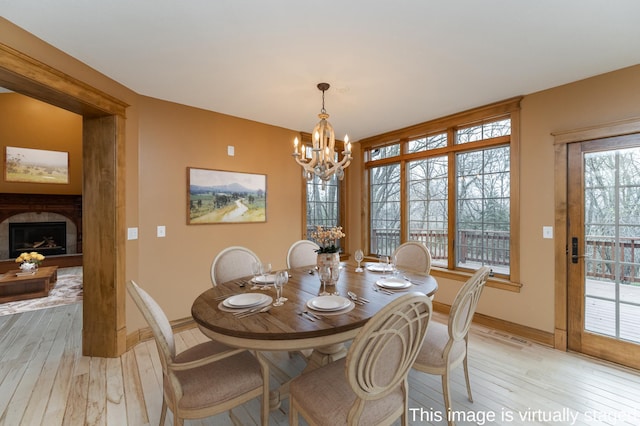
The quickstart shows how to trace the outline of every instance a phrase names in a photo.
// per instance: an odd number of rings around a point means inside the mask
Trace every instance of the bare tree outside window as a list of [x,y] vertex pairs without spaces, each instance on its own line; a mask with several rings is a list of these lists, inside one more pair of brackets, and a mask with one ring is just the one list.
[[509,276],[511,272],[511,216],[512,128],[511,115],[502,113],[483,120],[477,120],[477,114],[470,125],[462,121],[442,130],[442,121],[435,120],[433,133],[401,139],[397,144],[381,139],[378,146],[373,140],[366,152],[370,197],[369,210],[370,232],[369,246],[371,254],[389,254],[403,241],[422,241],[431,253],[433,266],[454,269],[474,270],[488,265],[496,274]]
[[371,240],[370,250],[372,254],[383,255],[390,255],[400,242],[400,168],[399,163],[370,168],[370,184]]

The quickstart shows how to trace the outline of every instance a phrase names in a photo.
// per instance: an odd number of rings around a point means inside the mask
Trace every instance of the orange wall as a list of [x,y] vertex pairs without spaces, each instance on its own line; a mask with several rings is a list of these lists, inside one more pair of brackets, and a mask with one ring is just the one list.
[[[141,96],[137,104],[140,110],[139,121],[139,194],[140,216],[139,227],[140,285],[153,288],[153,293],[171,318],[189,317],[191,303],[201,292],[211,287],[210,268],[214,256],[227,246],[238,245],[249,247],[264,261],[270,261],[275,269],[286,267],[286,255],[289,245],[301,237],[301,193],[300,171],[291,156],[294,131]],[[187,167],[265,174],[267,184],[267,219],[265,223],[187,225]],[[156,228],[160,225],[166,226],[166,238],[156,238]],[[235,156],[227,156],[227,147],[234,146]]]
[[[523,286],[519,294],[491,288],[486,288],[478,305],[478,312],[552,333],[554,329],[554,262],[565,262],[564,258],[556,259],[554,253],[554,239],[542,239],[542,226],[554,226],[554,159],[553,132],[572,130],[604,124],[640,116],[640,65],[594,77],[525,96],[521,103],[520,209],[521,255],[521,282]],[[436,300],[450,304],[460,284],[441,278]]]
[[[154,296],[172,319],[188,317],[192,300],[210,285],[209,270],[213,256],[223,248],[232,245],[245,245],[256,251],[261,258],[272,261],[275,268],[283,267],[288,244],[300,237],[301,219],[300,171],[290,156],[293,131],[140,96],[35,38],[0,17],[0,38],[5,43],[129,103],[126,127],[126,218],[128,227],[139,227],[139,240],[127,241],[126,279],[134,278]],[[549,332],[554,330],[554,262],[565,259],[554,259],[553,240],[542,239],[542,226],[554,226],[554,153],[552,132],[579,128],[640,116],[640,65],[525,96],[522,101],[521,156],[520,172],[521,188],[521,294],[487,288],[478,309],[481,313]],[[186,225],[186,167],[197,167],[267,174],[268,191],[267,222],[263,224]],[[362,240],[360,223],[364,219],[361,202],[362,172],[360,156],[356,156],[347,172],[350,246],[354,251]],[[440,278],[436,301],[450,304],[461,283]],[[146,325],[128,298],[127,326],[129,333]],[[157,238],[154,231],[159,224],[167,227],[167,238]],[[235,146],[236,156],[227,156],[227,145]]]
[[[15,93],[0,93],[0,144],[2,163],[2,177],[0,181],[0,193],[82,194],[82,117],[78,115],[25,96]],[[69,184],[57,184],[10,182],[6,182],[5,167],[6,146],[67,152],[69,165]]]

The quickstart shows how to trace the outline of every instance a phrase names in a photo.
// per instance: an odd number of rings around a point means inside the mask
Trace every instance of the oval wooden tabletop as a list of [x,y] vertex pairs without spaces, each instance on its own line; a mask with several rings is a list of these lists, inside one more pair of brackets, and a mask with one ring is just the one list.
[[[272,285],[262,289],[253,289],[248,277],[221,284],[206,291],[196,298],[192,306],[192,316],[203,331],[211,336],[229,336],[227,343],[237,344],[243,340],[270,341],[287,341],[286,348],[296,347],[295,340],[306,341],[341,334],[350,339],[365,323],[386,304],[409,291],[416,291],[429,295],[434,294],[437,289],[437,281],[431,276],[422,276],[409,273],[403,274],[414,283],[405,291],[399,291],[388,294],[378,291],[375,282],[388,275],[366,270],[357,273],[354,266],[344,263],[336,288],[341,296],[347,297],[347,291],[351,291],[370,302],[356,305],[350,312],[333,315],[318,315],[318,320],[312,321],[298,313],[307,309],[307,302],[321,292],[321,285],[317,274],[311,266],[289,270],[290,276],[288,283],[284,285],[283,294],[288,300],[281,306],[273,306],[267,313],[259,313],[243,318],[236,318],[233,313],[218,309],[222,296],[246,293],[263,293],[275,298],[275,290]],[[263,347],[246,342],[246,347],[251,348]],[[309,347],[307,343],[300,347]]]

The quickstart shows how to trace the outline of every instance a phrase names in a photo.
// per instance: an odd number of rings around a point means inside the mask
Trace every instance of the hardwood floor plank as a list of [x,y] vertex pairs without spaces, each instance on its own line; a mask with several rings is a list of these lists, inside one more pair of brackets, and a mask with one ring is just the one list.
[[72,324],[65,342],[65,345],[57,371],[52,391],[47,406],[45,414],[45,419],[52,424],[58,425],[63,423],[67,402],[70,397],[71,389],[71,385],[73,382],[73,374],[76,363],[81,357],[81,333],[82,315],[81,304],[74,304],[72,312]]
[[127,418],[127,409],[124,392],[124,385],[123,381],[125,376],[122,367],[121,358],[108,358],[106,370],[106,388],[107,418],[106,425],[116,424]]
[[138,365],[134,351],[129,351],[121,356],[123,381],[127,404],[127,420],[130,425],[136,424],[141,425],[149,424],[149,420],[145,403],[145,399],[139,373]]
[[89,373],[89,386],[87,402],[87,408],[85,420],[85,425],[90,426],[99,426],[106,425],[106,358],[92,357],[91,359]]
[[10,362],[11,370],[5,378],[8,383],[15,383],[15,389],[3,417],[6,424],[20,424],[24,415],[32,393],[39,378],[42,374],[44,364],[57,334],[57,328],[63,321],[65,315],[49,315],[45,313],[40,318],[40,327],[25,339],[18,339],[14,344],[21,342],[15,347],[21,347],[22,351],[15,354],[16,358]]
[[155,369],[154,364],[150,350],[157,354],[156,348],[154,342],[144,342],[137,345],[133,350],[137,362],[142,390],[144,397],[145,408],[150,425],[158,425],[161,412],[162,399],[163,397],[161,371],[159,376]]
[[[0,318],[0,425],[105,425],[124,426],[157,425],[162,401],[161,366],[154,341],[142,342],[121,357],[112,359],[82,357],[81,353],[82,303],[73,308],[58,307]],[[575,425],[640,425],[640,375],[638,371],[577,354],[557,351],[505,333],[474,325],[471,330],[469,363],[474,402],[468,402],[462,367],[453,371],[451,381],[453,410],[476,419],[463,419],[458,425],[476,425],[480,416],[496,415],[496,419],[485,424],[512,426],[518,424],[543,425],[564,425],[569,423],[546,420],[541,415],[561,414],[564,409],[579,415]],[[411,370],[409,377],[409,408],[426,415],[445,412],[440,378]],[[226,413],[205,419],[185,421],[185,426],[220,425],[259,425],[259,402],[257,398],[233,410],[233,417]],[[270,352],[265,354],[270,364],[272,389],[301,372],[305,365],[304,359],[297,355],[290,358],[287,352]],[[177,333],[176,343],[180,350],[208,339],[195,328]],[[288,425],[288,401],[284,400],[280,409],[271,412],[270,425]],[[446,425],[445,421],[409,415],[411,425]],[[169,411],[165,426],[171,426],[173,417]],[[609,416],[592,420],[596,415]]]
[[38,425],[46,423],[44,415],[50,396],[55,392],[60,392],[54,386],[56,376],[61,366],[62,356],[64,352],[69,331],[72,330],[73,318],[71,314],[73,310],[72,305],[67,305],[64,310],[67,314],[60,317],[61,321],[51,321],[50,328],[53,338],[41,371],[32,387],[35,388],[30,393],[29,401],[22,419],[22,424],[27,425]]

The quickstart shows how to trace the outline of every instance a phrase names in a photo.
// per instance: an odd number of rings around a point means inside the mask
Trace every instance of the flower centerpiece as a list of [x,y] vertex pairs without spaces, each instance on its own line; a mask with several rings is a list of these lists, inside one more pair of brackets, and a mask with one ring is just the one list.
[[317,225],[316,230],[311,233],[311,237],[320,247],[315,251],[320,254],[327,253],[339,253],[340,249],[337,245],[338,240],[346,236],[342,231],[342,227],[333,227],[325,230],[322,226]]
[[16,263],[20,263],[20,269],[24,272],[29,272],[37,270],[38,266],[45,258],[42,254],[35,252],[23,252],[15,261]]
[[316,226],[316,230],[311,233],[311,237],[320,247],[315,251],[318,253],[317,260],[317,264],[322,280],[323,267],[328,267],[331,278],[325,282],[328,285],[335,285],[338,279],[340,262],[339,247],[337,244],[338,240],[346,236],[342,231],[342,227],[333,227],[325,230],[322,226]]

